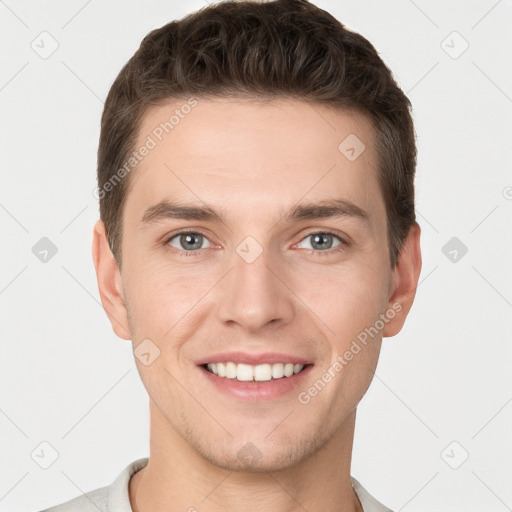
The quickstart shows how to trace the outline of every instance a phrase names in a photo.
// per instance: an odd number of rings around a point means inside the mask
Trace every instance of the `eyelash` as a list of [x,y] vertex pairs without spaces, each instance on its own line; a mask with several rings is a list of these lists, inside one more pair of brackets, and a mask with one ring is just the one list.
[[[340,241],[340,244],[333,248],[327,250],[305,249],[304,250],[310,253],[326,255],[331,255],[340,251],[344,250],[349,247],[350,244],[338,234],[332,231],[326,230],[317,230],[309,233],[299,241],[299,243],[308,238],[319,234],[330,235],[336,238]],[[202,254],[205,249],[189,250],[181,250],[169,245],[170,241],[179,236],[189,234],[199,234],[209,240],[207,235],[201,231],[197,230],[185,230],[173,234],[173,235],[167,238],[164,244],[171,252],[177,252],[178,256],[184,255],[188,256],[192,255],[196,256]]]

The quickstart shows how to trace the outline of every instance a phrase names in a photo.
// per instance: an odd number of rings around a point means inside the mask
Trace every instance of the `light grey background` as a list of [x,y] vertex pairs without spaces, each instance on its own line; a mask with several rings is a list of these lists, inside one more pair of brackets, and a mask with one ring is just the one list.
[[[511,384],[512,242],[512,142],[511,1],[320,1],[314,2],[363,35],[375,45],[413,102],[419,149],[417,208],[422,231],[423,270],[415,304],[403,332],[385,341],[376,377],[358,410],[352,472],[380,501],[397,511],[504,511],[512,508],[512,388]],[[91,254],[92,227],[100,212],[91,191],[95,186],[95,161],[102,103],[115,76],[148,31],[206,5],[205,1],[30,1],[0,0],[1,65],[0,70],[0,224],[1,228],[0,317],[2,332],[0,360],[0,511],[19,512],[40,510],[110,483],[129,462],[148,454],[148,398],[137,373],[129,342],[116,338],[99,301]],[[48,237],[59,251],[44,264],[31,250],[42,237]],[[52,450],[41,442],[49,442],[59,457],[47,470],[39,465],[51,462]],[[455,236],[469,249],[463,257],[459,241],[442,248]],[[51,55],[45,55],[56,42],[59,48]]]

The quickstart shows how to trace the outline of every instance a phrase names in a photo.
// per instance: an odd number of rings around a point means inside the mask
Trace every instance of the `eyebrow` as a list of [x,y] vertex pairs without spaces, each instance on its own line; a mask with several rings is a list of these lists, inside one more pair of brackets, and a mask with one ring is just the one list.
[[[345,199],[337,199],[333,200],[326,200],[315,203],[300,204],[293,207],[282,215],[281,222],[289,222],[303,220],[314,220],[318,219],[348,217],[354,218],[368,224],[370,220],[368,213],[357,205]],[[200,221],[224,222],[221,214],[207,205],[201,206],[189,205],[177,202],[167,200],[163,200],[157,204],[147,208],[142,216],[141,221],[142,225],[163,221],[167,219],[195,220]]]

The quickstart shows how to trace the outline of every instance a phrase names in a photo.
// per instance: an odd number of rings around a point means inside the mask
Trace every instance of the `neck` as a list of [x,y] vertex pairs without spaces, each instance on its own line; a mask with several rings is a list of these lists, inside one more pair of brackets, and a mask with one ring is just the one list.
[[130,500],[133,512],[222,512],[240,510],[249,511],[272,510],[276,512],[290,512],[309,510],[326,510],[340,512],[364,512],[351,484],[350,468],[355,419],[355,410],[345,421],[327,443],[311,456],[297,464],[286,469],[274,472],[239,472],[223,469],[206,460],[169,426],[165,419],[153,405],[151,412],[150,453],[148,464],[133,476],[129,485]]

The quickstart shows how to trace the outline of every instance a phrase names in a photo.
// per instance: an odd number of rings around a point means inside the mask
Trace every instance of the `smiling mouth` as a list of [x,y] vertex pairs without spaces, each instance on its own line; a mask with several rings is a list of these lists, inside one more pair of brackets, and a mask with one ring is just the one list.
[[201,365],[205,370],[219,377],[236,380],[243,382],[264,382],[273,380],[286,379],[303,371],[310,364],[302,365],[304,364],[282,363],[251,365],[242,363],[238,364],[231,362],[208,363]]

